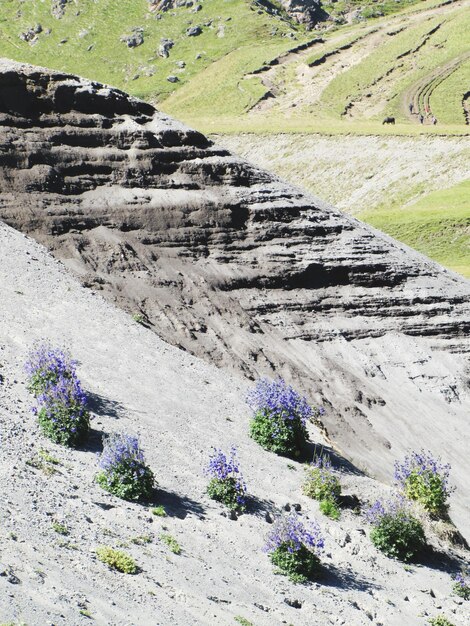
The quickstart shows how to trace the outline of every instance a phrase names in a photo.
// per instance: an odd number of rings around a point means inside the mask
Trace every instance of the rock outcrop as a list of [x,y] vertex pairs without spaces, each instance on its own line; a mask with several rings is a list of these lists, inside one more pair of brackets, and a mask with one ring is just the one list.
[[305,24],[307,27],[312,28],[313,26],[327,17],[326,13],[322,7],[321,0],[280,0],[280,3],[289,15],[299,23]]
[[[88,285],[135,314],[164,339],[209,361],[251,377],[281,374],[326,408],[324,423],[330,437],[344,454],[382,476],[390,478],[392,461],[410,447],[426,446],[455,463],[465,459],[469,409],[468,364],[470,317],[470,283],[409,249],[211,143],[207,138],[119,91],[63,73],[2,61],[0,65],[0,219],[41,241]],[[461,485],[456,515],[462,519],[470,487]]]

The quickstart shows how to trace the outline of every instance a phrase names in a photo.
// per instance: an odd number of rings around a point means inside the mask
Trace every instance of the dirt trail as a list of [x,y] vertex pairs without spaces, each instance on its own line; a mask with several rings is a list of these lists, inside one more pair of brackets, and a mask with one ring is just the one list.
[[[470,51],[452,60],[443,66],[439,67],[428,75],[410,87],[403,95],[403,110],[409,119],[419,124],[419,114],[423,115],[425,118],[432,115],[431,100],[432,93],[440,84],[454,72],[460,68],[463,63],[470,59]],[[465,99],[465,95],[462,102],[463,112],[468,122],[468,116],[466,112]],[[409,104],[413,104],[413,112],[410,112]]]
[[[319,102],[326,87],[337,77],[363,61],[368,55],[402,31],[405,27],[446,14],[449,10],[449,3],[438,7],[403,15],[395,15],[358,30],[356,39],[340,34],[302,49],[288,53],[276,59],[276,63],[263,71],[262,81],[268,92],[250,110],[251,115],[263,114],[272,109],[285,113],[291,110],[314,105]],[[368,117],[375,115],[383,109],[383,99],[386,88],[395,78],[395,70],[409,72],[414,70],[412,58],[399,59],[398,64],[372,85],[366,96],[348,106],[344,113],[349,117],[363,116]],[[313,49],[325,55],[314,64],[309,64]],[[451,4],[452,9],[470,5],[468,0]],[[260,72],[246,75],[247,80],[252,78]],[[426,36],[420,46],[425,45],[427,41]],[[434,31],[430,26],[430,36]]]

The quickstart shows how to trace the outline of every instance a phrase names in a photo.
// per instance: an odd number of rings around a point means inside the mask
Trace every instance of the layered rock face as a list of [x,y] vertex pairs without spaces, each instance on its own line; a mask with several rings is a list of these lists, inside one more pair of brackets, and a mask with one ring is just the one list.
[[0,63],[0,219],[41,241],[88,285],[142,319],[163,339],[207,360],[251,377],[281,374],[326,408],[324,422],[330,437],[344,454],[389,478],[392,460],[409,448],[425,446],[454,460],[464,459],[469,407],[468,364],[470,317],[470,283],[398,243],[214,145],[208,139],[121,92],[72,76],[4,61]]

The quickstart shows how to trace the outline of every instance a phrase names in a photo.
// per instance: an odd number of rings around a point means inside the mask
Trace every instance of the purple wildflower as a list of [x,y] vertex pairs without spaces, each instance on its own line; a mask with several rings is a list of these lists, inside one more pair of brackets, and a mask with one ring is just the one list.
[[452,490],[449,485],[450,464],[443,464],[439,458],[434,458],[430,451],[421,450],[420,452],[413,451],[402,463],[395,462],[395,480],[402,489],[407,497],[420,502],[429,513],[437,517],[442,517],[446,515],[447,507],[446,501]]
[[101,471],[96,479],[103,488],[117,496],[129,500],[136,500],[142,497],[150,497],[154,482],[153,474],[146,464],[144,454],[139,445],[137,437],[122,433],[113,433],[107,437],[99,462]]
[[44,343],[37,346],[30,352],[28,360],[25,364],[25,370],[28,380],[28,388],[31,393],[36,396],[45,391],[47,385],[56,382],[61,378],[66,379],[74,376],[76,368],[76,361],[72,360],[69,355],[59,348],[55,348],[48,344]]
[[454,579],[453,592],[458,596],[466,600],[470,600],[470,579],[466,573],[462,572],[462,573],[456,575]]
[[76,363],[60,349],[53,348],[47,344],[42,344],[33,350],[25,367],[28,377],[28,387],[31,393],[36,397],[37,407],[32,408],[33,414],[37,416],[41,427],[45,434],[57,443],[68,445],[76,445],[86,437],[89,429],[89,413],[87,409],[87,400],[75,371]]
[[401,516],[404,519],[408,519],[412,517],[411,512],[411,508],[407,500],[403,496],[398,496],[386,501],[378,499],[367,509],[365,511],[365,518],[372,526],[378,526],[386,518]]
[[303,427],[313,414],[313,410],[309,405],[306,399],[297,392],[281,378],[274,380],[262,378],[257,383],[254,389],[249,392],[247,396],[247,403],[254,412],[262,411],[267,413],[274,418],[279,416],[285,421],[300,421]]
[[300,517],[295,513],[291,513],[290,515],[279,518],[268,535],[263,551],[271,553],[280,548],[286,547],[289,553],[294,553],[298,551],[303,547],[314,553],[318,556],[324,550],[324,539],[321,533],[320,527],[316,521],[310,521],[308,525],[304,525]]
[[213,448],[213,452],[210,457],[205,472],[211,479],[208,488],[209,495],[214,499],[222,502],[232,509],[244,510],[246,503],[246,496],[247,488],[241,473],[235,446],[232,446],[229,458],[222,450]]

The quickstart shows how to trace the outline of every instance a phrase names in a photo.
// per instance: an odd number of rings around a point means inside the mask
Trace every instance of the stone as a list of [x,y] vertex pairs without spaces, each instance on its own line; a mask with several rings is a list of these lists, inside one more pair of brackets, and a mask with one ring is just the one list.
[[164,38],[162,38],[158,49],[157,54],[163,58],[168,58],[170,53],[171,48],[174,46],[174,41],[170,39]]
[[133,29],[131,34],[121,36],[120,41],[126,44],[129,48],[134,48],[139,46],[144,43],[144,29],[141,27],[137,27]]
[[187,29],[186,33],[188,37],[192,37],[199,36],[202,32],[202,28],[199,26],[195,26]]

